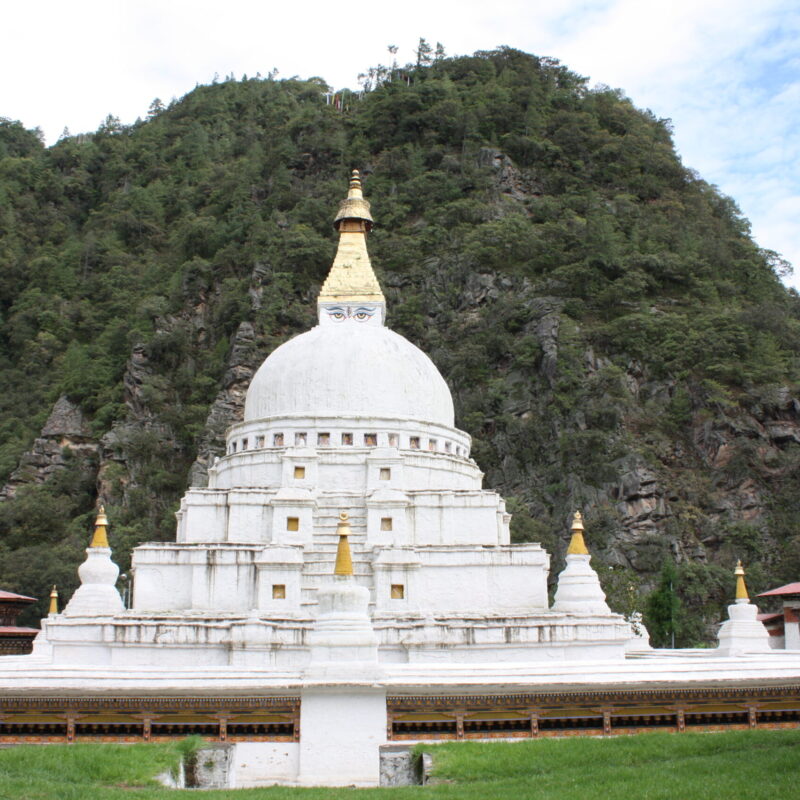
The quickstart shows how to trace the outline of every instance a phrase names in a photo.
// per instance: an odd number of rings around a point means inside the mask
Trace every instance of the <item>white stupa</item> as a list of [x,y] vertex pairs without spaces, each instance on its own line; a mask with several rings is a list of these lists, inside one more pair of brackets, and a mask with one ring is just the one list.
[[720,627],[718,634],[718,650],[722,655],[738,656],[755,653],[765,653],[770,651],[769,634],[763,623],[757,617],[760,609],[750,602],[744,578],[746,573],[740,560],[735,568],[736,584],[735,602],[728,606],[729,617]]
[[[227,431],[227,454],[209,470],[209,487],[189,489],[180,505],[176,542],[144,544],[133,552],[133,608],[113,623],[115,648],[86,638],[86,627],[48,625],[57,658],[62,646],[73,661],[182,665],[202,658],[204,663],[305,668],[312,660],[310,632],[323,611],[320,590],[332,579],[338,541],[337,523],[342,512],[348,515],[354,586],[364,590],[381,662],[518,660],[622,656],[631,632],[624,618],[609,611],[587,556],[570,554],[554,610],[548,608],[547,581],[549,557],[539,544],[510,545],[509,515],[501,496],[482,488],[482,474],[470,455],[470,436],[455,427],[451,393],[432,361],[418,348],[385,326],[386,305],[365,245],[372,219],[356,172],[335,222],[340,234],[338,252],[318,299],[318,326],[278,347],[257,370],[247,393],[243,421]],[[64,614],[74,618],[74,600]],[[82,601],[82,614],[92,610]]]

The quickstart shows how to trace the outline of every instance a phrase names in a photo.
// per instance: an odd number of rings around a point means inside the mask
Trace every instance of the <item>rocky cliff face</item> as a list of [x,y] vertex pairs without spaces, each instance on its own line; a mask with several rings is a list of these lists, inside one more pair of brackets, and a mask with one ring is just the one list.
[[21,458],[18,466],[0,492],[0,501],[14,498],[19,488],[28,485],[43,484],[55,474],[66,468],[68,463],[76,459],[81,463],[83,470],[89,474],[95,473],[101,448],[99,442],[92,432],[90,422],[78,406],[62,395],[55,403],[39,437],[35,439],[31,447]]

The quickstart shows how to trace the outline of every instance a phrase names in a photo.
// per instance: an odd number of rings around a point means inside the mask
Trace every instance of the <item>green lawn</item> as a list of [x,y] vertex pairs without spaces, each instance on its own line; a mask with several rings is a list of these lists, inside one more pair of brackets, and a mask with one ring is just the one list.
[[[635,737],[529,740],[516,743],[450,743],[424,748],[434,753],[438,785],[392,789],[294,789],[278,787],[236,791],[235,796],[244,800],[326,800],[412,798],[475,800],[589,800],[698,799],[772,800],[797,796],[800,767],[800,729],[777,731],[748,731],[710,734],[648,734]],[[0,751],[0,800],[150,800],[183,799],[219,800],[232,795],[231,791],[174,791],[154,785],[152,777],[178,763],[181,744],[22,746]]]

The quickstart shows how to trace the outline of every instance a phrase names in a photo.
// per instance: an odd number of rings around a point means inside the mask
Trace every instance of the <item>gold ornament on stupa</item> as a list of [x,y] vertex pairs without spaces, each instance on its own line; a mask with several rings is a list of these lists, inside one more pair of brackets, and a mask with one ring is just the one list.
[[337,533],[339,537],[335,565],[334,574],[341,576],[353,576],[353,567],[351,553],[349,543],[349,536],[351,532],[348,513],[343,511],[339,516],[339,522],[337,526]]
[[108,548],[109,546],[107,535],[108,520],[105,511],[104,506],[101,505],[95,523],[95,528],[90,546],[93,548]]
[[577,554],[584,555],[590,554],[585,543],[583,535],[584,527],[580,511],[576,511],[573,520],[571,528],[572,534],[570,542],[567,551],[567,555],[573,555]]
[[56,585],[53,585],[52,589],[50,593],[50,601],[48,615],[58,615],[58,594]]
[[330,271],[322,287],[317,304],[344,303],[385,303],[383,293],[372,268],[366,244],[366,235],[373,225],[369,202],[364,199],[358,170],[353,170],[350,180],[348,195],[342,202],[333,224],[339,232],[339,241],[336,255]]
[[744,577],[745,577],[745,572],[741,560],[738,560],[734,573],[736,577],[736,589],[735,598],[737,601],[742,600],[749,601],[749,597]]

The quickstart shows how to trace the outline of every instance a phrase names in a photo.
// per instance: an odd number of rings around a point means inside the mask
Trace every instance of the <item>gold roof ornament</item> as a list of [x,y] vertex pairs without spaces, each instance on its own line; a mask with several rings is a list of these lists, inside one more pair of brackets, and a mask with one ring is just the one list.
[[337,526],[337,533],[339,536],[334,573],[334,575],[345,576],[353,576],[353,567],[351,554],[348,537],[351,533],[349,522],[349,516],[347,512],[342,511],[339,516],[339,522]]
[[383,293],[372,268],[366,245],[366,235],[373,225],[369,202],[363,198],[360,177],[357,170],[353,170],[346,199],[341,204],[333,224],[339,232],[339,243],[333,264],[319,295],[318,304],[335,303],[385,303]]
[[48,615],[58,615],[58,594],[56,585],[53,585],[52,589],[50,593],[50,601]]
[[341,202],[340,207],[334,220],[334,227],[339,231],[344,220],[360,220],[364,222],[366,231],[372,230],[373,220],[370,210],[370,202],[364,199],[359,171],[354,169],[351,174],[348,193],[347,197]]
[[749,601],[749,597],[745,582],[745,572],[741,560],[738,560],[734,573],[736,577],[736,588],[735,597],[736,601]]
[[107,535],[108,520],[105,511],[104,506],[101,505],[95,523],[95,528],[90,546],[93,548],[108,548],[109,546]]
[[588,555],[589,552],[586,546],[583,535],[584,527],[580,511],[575,511],[571,528],[572,532],[572,536],[567,551],[567,555]]

